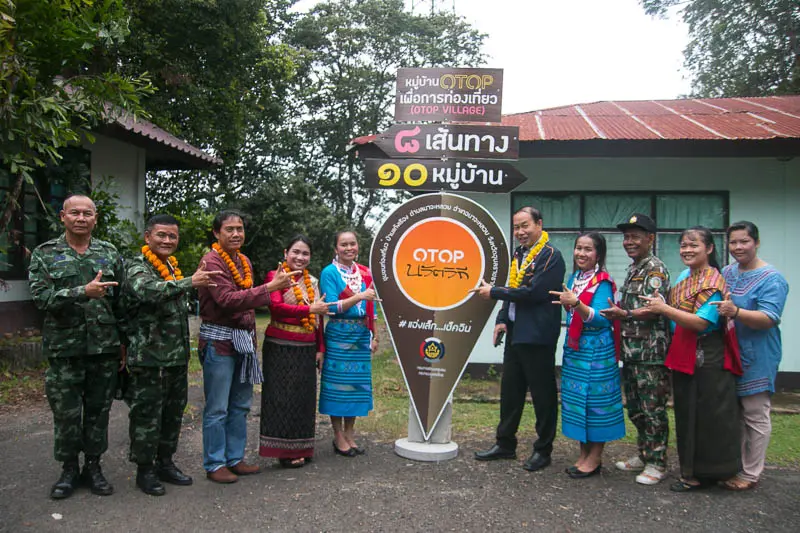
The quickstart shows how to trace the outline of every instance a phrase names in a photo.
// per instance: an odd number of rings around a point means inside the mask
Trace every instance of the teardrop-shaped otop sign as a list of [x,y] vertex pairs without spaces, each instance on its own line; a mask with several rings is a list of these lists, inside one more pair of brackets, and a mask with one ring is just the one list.
[[470,290],[478,287],[482,279],[491,284],[505,284],[509,265],[508,247],[498,223],[486,209],[466,197],[443,193],[419,195],[404,203],[391,213],[380,228],[372,246],[370,264],[390,334],[415,411],[426,439],[430,436],[465,368],[470,354],[497,302],[484,300]]

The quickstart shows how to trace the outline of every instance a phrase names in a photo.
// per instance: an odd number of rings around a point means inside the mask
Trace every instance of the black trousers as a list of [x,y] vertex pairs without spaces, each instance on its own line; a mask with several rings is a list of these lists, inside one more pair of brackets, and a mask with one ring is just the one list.
[[558,403],[555,375],[555,359],[556,345],[510,344],[510,339],[504,351],[503,371],[501,383],[500,422],[497,428],[496,441],[497,445],[507,450],[516,450],[517,442],[516,435],[524,408],[527,391],[531,392],[536,418],[535,427],[538,437],[533,446],[534,451],[546,456],[551,454],[557,429]]

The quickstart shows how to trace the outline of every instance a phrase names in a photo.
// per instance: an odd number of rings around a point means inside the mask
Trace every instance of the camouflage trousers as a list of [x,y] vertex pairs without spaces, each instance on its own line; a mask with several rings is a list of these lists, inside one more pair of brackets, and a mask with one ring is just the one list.
[[667,405],[670,392],[669,369],[660,365],[641,365],[624,363],[622,374],[628,415],[638,432],[637,443],[640,457],[644,463],[666,468],[669,427]]
[[89,356],[61,358],[50,358],[50,365],[46,372],[45,381],[45,391],[53,414],[54,424],[54,456],[57,461],[63,462],[77,459],[82,450],[85,455],[99,456],[107,450],[109,413],[116,384],[119,355],[102,354]]
[[129,382],[125,399],[129,406],[129,429],[130,443],[129,460],[139,465],[152,464],[157,457],[170,458],[177,450],[184,410],[187,404],[188,386],[187,365],[169,367],[129,367]]

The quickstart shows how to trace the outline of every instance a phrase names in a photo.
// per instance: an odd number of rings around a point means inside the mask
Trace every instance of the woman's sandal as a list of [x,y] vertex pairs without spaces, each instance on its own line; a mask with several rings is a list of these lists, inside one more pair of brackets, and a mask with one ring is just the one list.
[[719,484],[725,489],[733,491],[745,491],[753,489],[757,487],[758,482],[749,481],[736,477],[724,481]]
[[299,468],[304,466],[307,461],[303,458],[295,458],[293,459],[280,459],[279,462],[282,468]]
[[670,490],[674,492],[687,492],[694,491],[702,489],[707,486],[701,483],[694,484],[690,483],[683,479],[680,479],[670,486]]

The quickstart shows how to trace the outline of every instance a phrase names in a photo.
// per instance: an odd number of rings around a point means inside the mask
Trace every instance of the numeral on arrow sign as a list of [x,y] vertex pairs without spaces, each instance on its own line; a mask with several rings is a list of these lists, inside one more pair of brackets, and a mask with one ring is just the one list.
[[[428,172],[425,166],[415,163],[406,167],[402,173],[403,180],[408,186],[415,187],[420,186],[426,182],[428,177]],[[401,172],[399,166],[393,163],[387,163],[380,166],[378,170],[379,185],[387,187],[395,185],[399,180],[401,176]],[[416,178],[412,177],[414,172],[418,172],[420,175]]]

